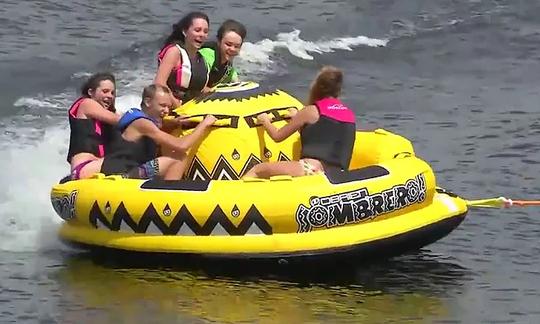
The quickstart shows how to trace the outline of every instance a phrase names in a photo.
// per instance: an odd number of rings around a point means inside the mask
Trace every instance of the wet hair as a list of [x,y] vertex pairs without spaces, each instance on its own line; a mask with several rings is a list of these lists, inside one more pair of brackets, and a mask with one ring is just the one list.
[[96,73],[91,76],[81,87],[81,95],[84,97],[88,98],[90,97],[88,93],[90,90],[94,90],[98,88],[101,82],[106,80],[110,81],[116,86],[115,78],[113,74],[106,72],[99,72],[101,73]]
[[227,32],[231,31],[236,33],[241,37],[242,41],[244,40],[247,35],[247,31],[244,25],[241,23],[237,21],[232,19],[228,19],[222,23],[217,32],[217,38],[220,42],[221,41],[223,37]]
[[154,98],[154,97],[158,91],[162,91],[166,94],[170,94],[171,93],[168,87],[161,85],[156,84],[152,84],[147,86],[143,89],[141,103],[141,108],[146,109],[147,107],[145,103],[144,104],[144,99],[148,98],[150,99]]
[[310,105],[314,104],[317,101],[327,97],[334,97],[336,98],[340,95],[343,81],[343,72],[339,69],[335,67],[331,66],[324,66],[320,71],[311,86],[309,97],[307,104]]
[[185,33],[193,23],[194,20],[199,18],[206,20],[207,23],[210,24],[208,16],[204,13],[200,12],[190,12],[182,18],[175,24],[172,27],[172,31],[170,35],[166,39],[163,45],[163,48],[168,45],[174,43],[178,43],[183,44],[185,41]]

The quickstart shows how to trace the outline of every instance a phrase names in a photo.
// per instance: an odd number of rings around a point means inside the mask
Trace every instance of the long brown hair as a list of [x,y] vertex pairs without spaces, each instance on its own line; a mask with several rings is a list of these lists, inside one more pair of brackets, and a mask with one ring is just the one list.
[[[112,82],[115,88],[115,98],[116,96],[116,83],[115,78],[113,74],[108,72],[100,72],[94,74],[88,78],[88,80],[82,85],[80,89],[81,93],[81,97],[90,98],[89,92],[90,90],[95,91],[100,85],[102,81],[108,81]],[[116,112],[115,105],[115,101],[113,101],[108,110],[113,111],[111,112]]]
[[228,19],[222,23],[217,32],[217,38],[220,42],[221,41],[223,37],[227,32],[232,31],[239,35],[241,37],[242,41],[243,42],[246,37],[247,33],[246,27],[241,23],[235,20],[231,19]]
[[91,90],[95,91],[100,85],[101,81],[110,81],[116,86],[115,78],[113,74],[106,72],[100,72],[92,75],[87,79],[85,83],[81,86],[80,91],[82,96],[89,99],[90,95],[87,93]]
[[162,49],[168,45],[173,43],[177,43],[182,44],[185,42],[185,33],[193,23],[194,20],[199,18],[205,20],[209,25],[210,23],[208,16],[204,13],[195,11],[196,12],[191,12],[186,15],[180,19],[177,23],[172,26],[172,31],[170,35],[166,39],[162,47]]
[[324,66],[319,72],[317,76],[311,85],[308,102],[307,103],[308,105],[312,105],[319,100],[328,97],[334,97],[336,98],[340,95],[343,81],[343,72],[339,69],[335,67],[331,66]]

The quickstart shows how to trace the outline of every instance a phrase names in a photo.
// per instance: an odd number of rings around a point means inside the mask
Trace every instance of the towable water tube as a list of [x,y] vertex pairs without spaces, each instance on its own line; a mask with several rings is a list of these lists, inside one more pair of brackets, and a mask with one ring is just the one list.
[[[263,161],[295,160],[299,158],[300,146],[298,135],[275,144],[257,123],[256,116],[263,112],[271,113],[278,128],[286,121],[288,108],[302,108],[302,103],[281,90],[264,88],[252,81],[221,86],[214,92],[188,102],[174,113],[186,115],[195,122],[202,120],[203,116],[210,113],[219,119],[206,138],[190,150],[187,179],[178,181],[124,179],[119,176],[96,175],[90,179],[72,181],[52,186],[51,201],[55,211],[64,221],[59,232],[61,239],[78,246],[140,252],[180,254],[222,258],[284,258],[392,256],[427,245],[447,235],[464,219],[468,207],[463,200],[436,187],[435,175],[429,165],[415,155],[412,145],[407,139],[382,129],[357,132],[353,156],[348,171],[331,170],[324,174],[299,177],[279,176],[268,179],[238,179],[254,165]],[[174,133],[180,136],[192,130],[178,130]]]

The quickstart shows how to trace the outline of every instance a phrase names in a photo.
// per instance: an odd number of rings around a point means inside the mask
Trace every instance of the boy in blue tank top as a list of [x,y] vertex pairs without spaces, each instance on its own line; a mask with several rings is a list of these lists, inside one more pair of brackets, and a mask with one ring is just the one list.
[[[159,176],[167,180],[177,180],[181,179],[186,168],[186,151],[203,136],[209,128],[216,120],[215,116],[209,115],[195,128],[191,134],[178,138],[165,132],[160,129],[163,119],[169,112],[173,104],[170,91],[166,86],[158,85],[151,85],[144,88],[142,96],[141,108],[132,108],[123,115],[118,123],[118,127],[121,132],[121,137],[112,144],[111,154],[105,156],[101,171],[106,174],[121,174],[127,177],[145,179]],[[158,144],[176,152],[175,157],[163,156],[157,156],[157,148]]]

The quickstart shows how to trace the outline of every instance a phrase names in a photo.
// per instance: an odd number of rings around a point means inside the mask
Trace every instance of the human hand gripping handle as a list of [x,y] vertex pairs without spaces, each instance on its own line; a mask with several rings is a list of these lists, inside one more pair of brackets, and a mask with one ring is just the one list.
[[204,127],[208,127],[214,125],[214,124],[217,120],[217,118],[215,116],[211,115],[206,115],[202,122],[200,122],[206,126]]
[[271,118],[269,114],[267,113],[262,113],[257,116],[257,118],[258,122],[264,126],[265,126],[265,124],[271,123]]
[[285,120],[293,118],[298,112],[297,108],[292,107],[285,110],[281,109],[281,110],[274,111],[273,114],[266,113],[262,113],[257,116],[257,120],[261,125],[270,124],[274,121]]
[[268,134],[272,139],[275,139],[278,129],[272,124],[272,120],[271,116],[267,113],[263,113],[257,116],[257,121],[261,124]]
[[294,108],[289,108],[288,111],[288,117],[291,118],[295,116],[298,112],[298,109],[293,107]]
[[191,148],[205,133],[207,129],[213,125],[216,122],[217,118],[212,115],[207,115],[195,128],[192,133],[181,137],[182,138],[176,139],[179,141],[174,149],[175,149],[181,152],[185,152]]
[[192,123],[192,121],[190,121],[188,117],[184,115],[180,115],[180,116],[174,118],[173,121],[176,125],[177,126],[181,127],[188,124]]

